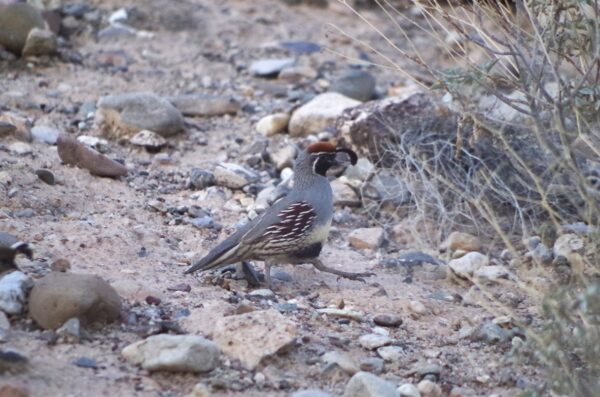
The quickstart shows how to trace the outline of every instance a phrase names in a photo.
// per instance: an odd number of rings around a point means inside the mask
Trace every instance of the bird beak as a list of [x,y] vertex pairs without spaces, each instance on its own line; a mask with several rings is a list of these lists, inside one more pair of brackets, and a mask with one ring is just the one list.
[[349,149],[343,148],[341,148],[336,150],[335,159],[336,162],[341,165],[346,165],[349,163],[353,165],[357,163],[358,158],[357,154],[353,151]]

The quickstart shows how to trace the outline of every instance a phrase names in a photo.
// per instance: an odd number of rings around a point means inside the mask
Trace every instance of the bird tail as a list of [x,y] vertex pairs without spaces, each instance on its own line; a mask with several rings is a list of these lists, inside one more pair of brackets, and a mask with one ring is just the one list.
[[31,260],[33,257],[33,252],[28,243],[22,242],[23,241],[18,241],[11,246],[12,249],[19,253],[21,253],[27,256],[27,258]]
[[239,258],[237,254],[237,245],[227,250],[221,250],[216,248],[210,252],[204,257],[198,260],[193,261],[192,266],[185,271],[184,274],[190,274],[197,271],[203,271],[210,270],[223,265],[234,263],[239,261]]

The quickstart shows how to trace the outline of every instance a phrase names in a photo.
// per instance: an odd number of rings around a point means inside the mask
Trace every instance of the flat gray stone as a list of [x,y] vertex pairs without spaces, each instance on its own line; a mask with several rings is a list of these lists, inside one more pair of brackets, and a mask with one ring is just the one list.
[[346,386],[343,397],[399,397],[399,393],[393,384],[382,379],[372,374],[365,372],[357,372],[350,380]]
[[184,121],[180,112],[167,100],[151,92],[134,92],[107,96],[99,99],[97,113],[99,123],[106,135],[118,137],[130,136],[142,130],[150,130],[164,137],[172,136],[184,130]]
[[293,65],[296,61],[292,58],[284,58],[282,59],[267,59],[259,60],[252,62],[249,68],[250,73],[256,76],[263,77],[276,77],[282,69]]
[[189,372],[207,372],[216,368],[219,362],[219,349],[215,343],[202,337],[193,335],[173,335],[162,334],[152,336],[144,340],[132,344],[126,347],[122,351],[123,358],[150,371]]

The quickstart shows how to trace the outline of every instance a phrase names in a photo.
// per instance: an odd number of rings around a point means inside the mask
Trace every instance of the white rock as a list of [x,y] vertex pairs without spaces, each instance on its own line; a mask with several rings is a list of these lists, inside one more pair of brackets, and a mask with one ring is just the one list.
[[374,172],[375,166],[365,157],[360,157],[358,160],[356,165],[349,165],[344,172],[344,174],[347,178],[356,180],[363,181],[367,180],[370,175]]
[[281,59],[266,59],[254,61],[249,68],[250,73],[256,76],[269,76],[276,75],[283,69],[287,67],[292,66],[296,61],[292,58],[283,58]]
[[442,391],[439,385],[427,379],[423,379],[417,386],[420,393],[422,397],[441,397]]
[[294,172],[292,168],[285,168],[281,171],[280,176],[282,180],[281,184],[285,183],[293,178],[294,174]]
[[312,80],[318,77],[318,71],[308,66],[290,66],[292,67],[287,67],[279,72],[278,79],[286,81],[291,83],[298,82],[304,80]]
[[481,243],[478,237],[472,235],[468,233],[453,231],[440,246],[440,250],[443,251],[449,250],[453,252],[456,251],[463,251],[467,252],[478,251],[481,249]]
[[296,147],[292,145],[288,145],[271,154],[271,157],[276,168],[276,169],[280,171],[286,168],[292,167],[297,153]]
[[317,309],[318,314],[324,314],[329,315],[333,317],[337,317],[348,318],[360,322],[364,321],[366,315],[362,312],[348,309],[326,308],[321,309]]
[[131,302],[144,302],[147,296],[152,296],[162,300],[166,298],[166,295],[159,290],[142,282],[126,279],[122,279],[111,283],[111,285],[121,297],[130,301]]
[[131,144],[144,147],[157,149],[163,146],[167,143],[166,139],[154,132],[149,130],[141,130],[130,139]]
[[232,163],[221,163],[215,168],[214,172],[215,180],[217,185],[224,186],[233,189],[240,189],[252,182],[255,182],[259,180],[259,176],[255,172],[251,171],[240,165]]
[[318,95],[309,102],[294,111],[290,120],[288,128],[291,136],[298,137],[317,133],[334,124],[335,120],[342,114],[345,109],[359,105],[361,102],[333,92],[329,92]]
[[485,255],[478,252],[470,252],[459,258],[449,261],[448,266],[449,270],[453,273],[459,277],[464,278],[471,278],[476,270],[489,264],[489,258]]
[[333,199],[334,205],[343,206],[361,206],[361,201],[357,194],[351,187],[344,183],[336,179],[337,180],[332,181],[331,185],[333,193]]
[[358,249],[369,249],[374,250],[380,247],[384,240],[384,232],[383,228],[379,227],[374,227],[370,228],[359,228],[354,230],[349,234],[348,239],[351,246]]
[[232,312],[233,310],[233,306],[221,300],[206,300],[202,302],[202,307],[194,308],[190,308],[191,314],[181,319],[181,326],[186,331],[193,334],[201,334],[212,338],[213,333],[217,320]]
[[394,385],[376,376],[366,372],[357,372],[350,380],[346,386],[343,397],[399,397],[399,394]]
[[411,312],[419,316],[423,315],[427,313],[427,309],[425,305],[421,302],[417,300],[411,300],[409,304],[409,309],[410,307]]
[[109,95],[101,98],[97,103],[96,122],[106,136],[117,138],[128,137],[144,129],[151,130],[164,137],[168,137],[177,134],[185,129],[183,115],[169,101],[150,92],[130,92],[125,94]]
[[93,136],[87,135],[81,135],[77,137],[77,140],[85,145],[95,149],[99,149],[103,146],[107,146],[108,145],[108,141],[104,139]]
[[4,312],[2,311],[0,311],[0,330],[9,330],[10,328],[10,322],[8,318]]
[[358,365],[351,356],[345,353],[335,351],[331,351],[324,354],[322,358],[323,361],[328,364],[337,364],[342,370],[350,375],[354,375],[356,373],[360,370]]
[[502,265],[491,265],[489,266],[485,266],[478,269],[474,272],[474,276],[477,280],[485,282],[488,281],[492,282],[496,282],[501,279],[507,279],[510,273],[508,269]]
[[306,389],[308,390],[303,390],[295,392],[291,397],[331,397],[331,395],[321,390],[315,389]]
[[215,368],[219,362],[219,349],[215,343],[199,336],[189,335],[173,335],[162,334],[152,336],[144,340],[137,342],[126,347],[122,351],[123,358],[150,371],[191,372],[208,372]]
[[57,39],[53,32],[45,29],[34,28],[28,33],[26,44],[22,51],[22,56],[24,57],[46,55],[56,52],[58,45]]
[[33,285],[33,280],[20,271],[14,271],[3,276],[0,280],[0,310],[8,314],[19,314],[24,311],[27,298],[27,292]]
[[264,288],[266,289],[258,289],[254,290],[249,293],[250,296],[266,298],[271,298],[275,296],[274,292],[272,290],[268,289]]
[[214,339],[224,353],[233,358],[238,360],[249,369],[254,369],[262,359],[287,348],[293,344],[297,335],[297,327],[293,322],[274,309],[249,312],[238,315],[228,316],[218,319],[213,332]]
[[120,8],[109,16],[108,20],[110,24],[113,24],[117,22],[123,22],[127,20],[128,18],[128,14],[126,9],[122,8]]
[[209,388],[204,384],[202,383],[197,383],[193,388],[191,393],[186,396],[189,397],[210,397],[211,395]]
[[267,209],[274,200],[276,198],[277,190],[275,186],[268,186],[259,192],[254,203],[253,209],[258,212],[265,211],[263,210]]
[[8,145],[8,150],[12,153],[18,155],[25,155],[29,154],[33,152],[31,145],[28,144],[24,142],[20,142],[18,141],[12,143]]
[[421,397],[421,395],[417,387],[412,384],[408,383],[401,385],[398,389],[398,391],[400,395],[400,397]]
[[287,128],[290,118],[289,114],[285,113],[275,113],[264,117],[259,120],[256,126],[256,131],[267,137],[275,135],[282,132]]
[[52,145],[56,144],[58,137],[62,132],[52,127],[46,126],[34,126],[31,130],[31,135],[33,139],[42,142]]
[[0,171],[0,184],[7,186],[11,184],[13,180],[9,172],[7,171]]
[[400,361],[400,359],[406,355],[406,352],[399,346],[383,346],[377,349],[377,354],[383,359],[388,362],[395,362]]
[[583,251],[584,245],[583,241],[578,235],[574,234],[565,234],[558,237],[554,244],[553,248],[553,252],[555,257],[564,257],[568,258],[572,252],[577,252],[581,253]]
[[383,346],[391,344],[393,340],[389,337],[384,335],[374,334],[365,334],[360,337],[359,340],[360,345],[366,349],[373,350]]

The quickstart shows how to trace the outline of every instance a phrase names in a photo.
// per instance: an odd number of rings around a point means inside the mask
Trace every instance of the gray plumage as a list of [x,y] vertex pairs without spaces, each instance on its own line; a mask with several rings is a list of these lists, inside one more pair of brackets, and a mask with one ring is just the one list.
[[[297,158],[294,165],[294,181],[292,190],[284,197],[277,201],[261,215],[239,229],[214,248],[203,258],[192,265],[185,273],[206,270],[246,260],[259,260],[265,262],[265,278],[270,287],[270,267],[277,263],[283,264],[312,263],[317,269],[333,273],[343,277],[359,279],[371,273],[354,274],[327,268],[318,260],[318,256],[327,238],[333,214],[333,193],[329,182],[325,175],[329,167],[346,162],[356,163],[356,154],[346,149],[335,150],[333,146],[314,144],[312,152],[304,151]],[[321,148],[328,150],[313,152]]]
[[33,252],[27,243],[20,241],[17,237],[5,232],[0,232],[0,272],[4,272],[10,270],[17,269],[15,262],[16,255],[20,253],[25,255],[31,260],[33,256]]

